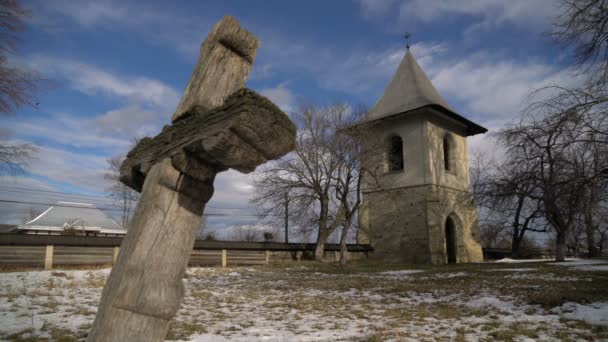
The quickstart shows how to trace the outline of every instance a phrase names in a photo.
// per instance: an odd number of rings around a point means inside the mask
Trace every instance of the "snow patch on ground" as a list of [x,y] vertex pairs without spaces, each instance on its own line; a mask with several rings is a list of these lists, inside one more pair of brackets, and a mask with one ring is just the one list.
[[414,274],[424,272],[421,270],[397,270],[395,271],[388,271],[377,273],[378,275],[389,276],[400,276]]
[[567,302],[560,307],[552,309],[552,312],[558,313],[563,317],[568,319],[584,321],[585,322],[591,324],[608,326],[608,302],[598,302],[586,305],[572,302]]
[[567,261],[561,262],[557,262],[551,263],[551,265],[562,266],[572,266],[591,265],[601,265],[608,264],[608,260],[588,259],[574,259],[568,260],[567,258]]
[[532,263],[545,262],[549,262],[553,260],[554,259],[518,259],[505,258],[494,261],[494,263]]
[[584,271],[608,271],[608,265],[604,265],[606,264],[602,265],[596,265],[580,266],[572,267],[573,270]]
[[[314,267],[293,270],[270,267],[250,268],[198,268],[188,268],[184,279],[185,297],[172,325],[174,340],[209,341],[305,341],[366,340],[370,335],[390,333],[388,337],[380,335],[381,340],[456,340],[464,330],[464,340],[492,340],[491,332],[510,329],[512,325],[521,325],[538,332],[538,340],[555,340],[570,328],[564,320],[584,320],[589,323],[607,325],[608,303],[581,304],[569,303],[547,310],[540,306],[527,304],[516,293],[500,292],[504,279],[563,280],[565,276],[542,272],[505,274],[478,273],[476,268],[466,272],[452,272],[428,270],[399,270],[376,273],[371,272],[333,273],[315,271]],[[49,338],[48,328],[52,326],[69,330],[81,336],[90,328],[105,279],[110,269],[87,271],[47,271],[0,273],[0,339],[33,328],[33,337]],[[463,277],[481,277],[475,291],[468,291],[463,287],[452,287],[453,284],[465,284],[471,279]],[[550,291],[549,285],[528,283],[529,287],[538,286]],[[563,268],[560,273],[565,273],[573,268]],[[535,267],[518,269],[536,271]],[[450,284],[438,289],[436,284]],[[514,340],[525,340],[522,335]],[[423,276],[410,276],[424,272]],[[567,277],[577,277],[574,272]]]
[[521,274],[514,274],[505,276],[506,278],[513,279],[531,280],[554,281],[592,281],[592,278],[583,278],[570,276],[566,276],[558,275],[550,273],[535,273],[531,274],[527,273]]
[[441,279],[447,279],[461,277],[467,276],[470,275],[466,272],[450,272],[446,273],[440,273],[432,275],[430,278]]
[[502,268],[500,269],[495,269],[489,270],[487,271],[494,272],[526,272],[535,271],[538,269],[534,268]]

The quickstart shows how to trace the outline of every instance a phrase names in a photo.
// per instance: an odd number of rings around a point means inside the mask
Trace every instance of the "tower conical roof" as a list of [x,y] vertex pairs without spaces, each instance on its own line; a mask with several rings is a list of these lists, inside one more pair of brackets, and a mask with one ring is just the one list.
[[460,121],[464,122],[468,126],[470,135],[481,133],[486,133],[486,129],[466,119],[455,112],[440,95],[413,56],[409,48],[383,95],[363,120],[363,122],[370,122],[390,117],[399,114],[405,113],[420,108],[430,106]]

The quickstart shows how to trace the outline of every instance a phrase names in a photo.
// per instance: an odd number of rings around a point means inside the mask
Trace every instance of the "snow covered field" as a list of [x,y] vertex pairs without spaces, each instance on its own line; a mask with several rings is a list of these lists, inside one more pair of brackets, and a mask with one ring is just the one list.
[[[548,263],[491,263],[480,265],[459,265],[448,267],[421,267],[402,269],[362,264],[344,271],[331,266],[303,262],[280,266],[249,268],[189,268],[186,277],[186,298],[169,332],[168,339],[192,341],[296,341],[471,340],[555,341],[560,340],[608,340],[608,261],[573,261],[562,264]],[[110,269],[95,270],[70,270],[11,272],[0,273],[0,339],[9,341],[52,340],[83,340],[92,322],[103,284]]]

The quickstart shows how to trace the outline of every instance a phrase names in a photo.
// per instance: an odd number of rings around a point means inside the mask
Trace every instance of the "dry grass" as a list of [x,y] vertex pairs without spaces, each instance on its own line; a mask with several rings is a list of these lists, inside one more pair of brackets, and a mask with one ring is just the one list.
[[[505,265],[495,264],[440,266],[384,265],[362,262],[341,269],[335,265],[310,262],[294,262],[285,264],[258,267],[221,269],[190,269],[185,278],[187,294],[176,320],[171,323],[167,339],[186,339],[195,334],[220,335],[228,339],[235,338],[261,339],[265,335],[258,330],[270,325],[275,332],[291,334],[286,336],[313,336],[317,333],[345,332],[337,340],[381,341],[389,339],[438,340],[468,341],[477,339],[511,341],[526,337],[536,339],[543,337],[559,340],[608,340],[608,327],[588,324],[580,321],[558,319],[549,324],[530,321],[513,322],[518,316],[545,317],[565,302],[587,303],[608,301],[608,272],[582,272],[545,264]],[[28,298],[34,315],[51,314],[63,308],[65,315],[92,322],[98,297],[88,295],[99,293],[105,282],[105,274],[93,271],[75,276],[69,270],[51,271],[50,277],[35,288],[13,288],[5,297],[15,310],[23,310],[21,298]],[[0,339],[15,341],[49,340],[60,341],[83,340],[91,324],[85,324],[73,330],[54,323],[43,328],[44,336],[34,340],[32,329],[9,335],[2,335],[0,327]],[[499,307],[466,305],[471,301],[484,296],[514,304],[516,313]],[[418,273],[394,276],[384,275],[380,272],[403,269],[422,271]],[[534,268],[526,272],[509,272],[491,271],[506,268]],[[528,276],[521,278],[514,276],[524,273]]]

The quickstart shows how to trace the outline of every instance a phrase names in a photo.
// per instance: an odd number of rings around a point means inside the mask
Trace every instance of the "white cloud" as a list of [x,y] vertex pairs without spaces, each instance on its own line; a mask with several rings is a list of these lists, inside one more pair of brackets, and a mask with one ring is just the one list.
[[295,97],[291,90],[287,87],[285,83],[282,83],[275,87],[262,89],[260,90],[260,94],[267,97],[280,108],[287,113],[294,111]]
[[88,64],[72,60],[43,56],[33,56],[26,59],[26,63],[36,70],[43,70],[52,77],[58,77],[62,80],[68,81],[69,86],[76,90],[89,95],[102,95],[119,97],[132,102],[138,102],[145,105],[152,105],[164,108],[174,109],[178,102],[179,98],[177,91],[158,80],[140,76],[131,76],[117,75]]
[[30,169],[32,173],[75,186],[85,188],[91,191],[100,192],[104,192],[108,185],[103,177],[104,173],[107,168],[107,163],[106,158],[93,154],[72,152],[60,149],[41,146],[37,146],[39,150],[38,157],[30,162]]
[[149,111],[143,109],[135,105],[124,107],[109,111],[95,118],[93,124],[96,129],[105,132],[111,132],[126,137],[137,137],[149,135],[151,136],[159,133],[162,123],[168,123],[169,119],[169,114]]
[[50,185],[45,182],[31,178],[23,176],[18,176],[0,175],[0,186],[9,187],[13,187],[33,189],[40,190],[48,190],[53,191],[57,189]]
[[395,0],[359,0],[361,11],[364,17],[371,18],[379,16],[384,15],[390,10],[395,3]]
[[500,57],[484,54],[480,54],[476,56],[467,56],[456,59],[447,58],[443,60],[439,58],[424,63],[425,69],[432,79],[433,83],[444,97],[464,103],[467,111],[477,114],[483,120],[492,120],[500,118],[512,118],[519,115],[525,104],[525,100],[530,92],[551,84],[572,85],[580,81],[575,75],[573,71],[535,61],[516,60],[506,57]]
[[[397,45],[381,51],[356,51],[351,53],[343,58],[338,58],[327,65],[327,69],[319,75],[321,85],[325,88],[361,95],[370,95],[379,98],[385,88],[388,84],[402,59],[405,53],[405,48],[401,45]],[[427,43],[418,43],[413,45],[411,49],[416,52],[417,60],[421,63],[429,61],[437,54],[444,53],[447,49],[445,43],[433,42]]]
[[263,80],[271,77],[274,73],[270,64],[256,63],[255,63],[249,76],[248,80]]
[[414,0],[404,1],[400,6],[400,16],[410,18],[417,18],[424,21],[431,21],[441,17],[452,15],[465,15],[480,16],[485,20],[494,22],[499,24],[505,22],[524,23],[528,23],[534,20],[545,19],[550,15],[555,14],[555,1],[551,0],[513,0],[509,1],[497,0],[438,0],[434,1]]
[[244,174],[234,170],[227,170],[227,171],[219,173],[215,179],[214,184],[215,192],[208,206],[210,207],[229,208],[249,208],[250,206],[249,201],[253,194],[255,189],[253,185],[253,174]]
[[[26,170],[28,173],[71,185],[78,188],[83,188],[92,192],[103,193],[108,186],[108,184],[104,177],[108,164],[105,156],[92,153],[69,151],[64,149],[46,146],[40,144],[30,143],[38,150],[29,161]],[[52,186],[42,182],[24,177],[0,177],[0,184],[6,182],[14,182],[28,186],[32,186],[43,189],[52,189]],[[15,144],[23,143],[25,141],[19,140],[10,140],[6,143]]]
[[64,145],[86,148],[90,147],[103,148],[126,148],[129,144],[127,139],[104,134],[91,124],[90,120],[65,114],[57,114],[48,119],[39,119],[32,121],[15,120],[12,126],[15,130],[19,132],[20,137],[37,139],[42,138]]
[[214,16],[211,12],[199,12],[194,15],[190,12],[183,11],[180,13],[178,7],[167,8],[166,4],[157,5],[148,1],[137,3],[112,0],[61,0],[41,1],[34,11],[32,23],[48,31],[61,34],[62,19],[68,18],[86,30],[100,30],[124,32],[143,38],[149,44],[169,46],[177,51],[183,57],[194,62],[198,54],[200,45],[212,27],[219,18]]
[[558,5],[554,0],[513,0],[509,1],[499,0],[417,0],[395,1],[387,0],[383,1],[359,0],[361,15],[367,19],[377,20],[386,26],[387,21],[393,26],[403,27],[407,25],[411,27],[413,21],[428,23],[436,22],[446,17],[466,16],[474,20],[467,33],[482,29],[486,29],[508,24],[535,29],[535,31],[544,30],[549,23],[551,18],[555,17],[559,12]]
[[7,120],[13,130],[19,133],[20,137],[32,139],[44,139],[58,144],[80,148],[92,148],[101,149],[114,154],[125,152],[132,144],[132,138],[144,136],[154,136],[159,132],[163,124],[169,121],[168,114],[144,110],[137,106],[133,105],[112,110],[92,118],[64,113],[57,113],[49,117],[39,117],[34,120],[13,119]]
[[[106,22],[122,21],[123,20],[128,19],[128,12],[126,7],[122,6],[119,2],[98,0],[92,1],[80,0],[82,1],[58,0],[53,0],[52,5],[48,8],[61,14],[72,18],[85,27],[91,27]],[[51,0],[46,3],[51,4]]]

